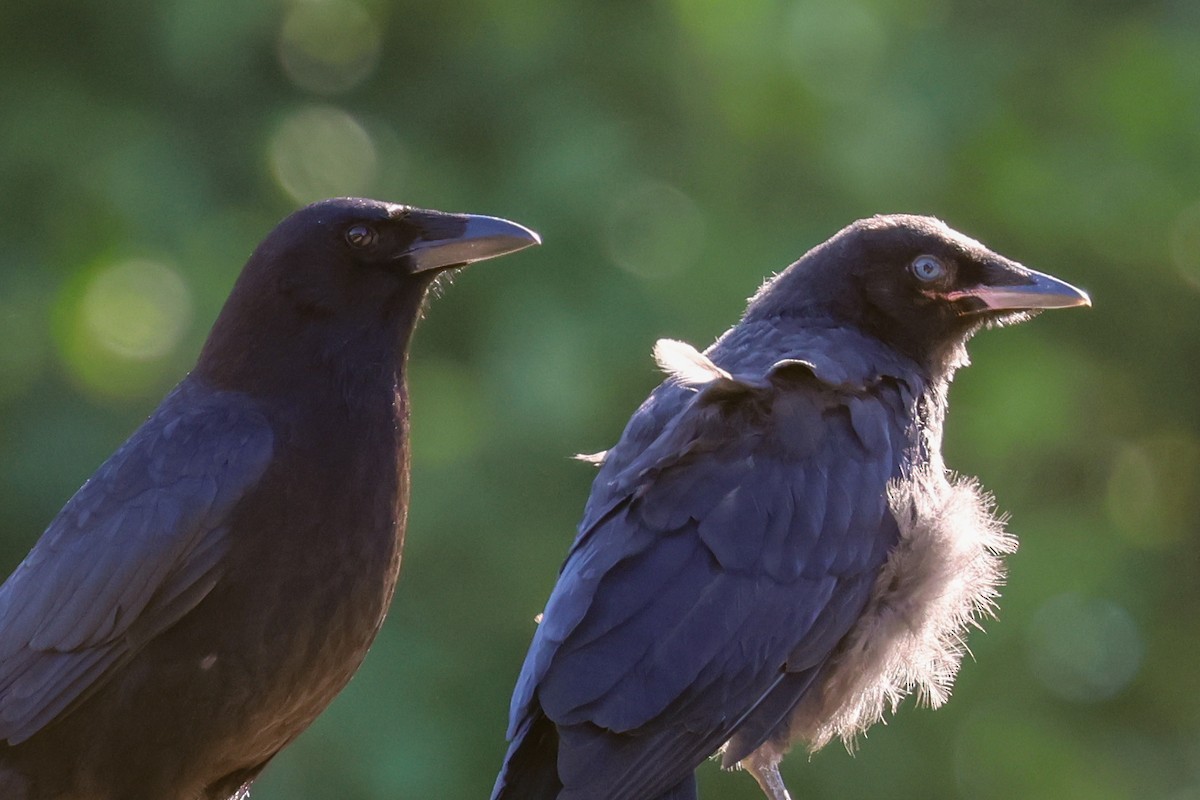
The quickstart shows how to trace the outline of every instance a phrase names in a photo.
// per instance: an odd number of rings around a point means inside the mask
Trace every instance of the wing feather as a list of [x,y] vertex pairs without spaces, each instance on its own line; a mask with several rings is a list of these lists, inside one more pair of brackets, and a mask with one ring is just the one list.
[[[675,343],[658,354],[671,356],[672,378],[647,399],[601,467],[578,536],[551,597],[514,694],[510,734],[530,729],[528,721],[543,712],[560,730],[558,766],[566,797],[639,798],[667,790],[727,740],[777,685],[784,687],[756,723],[761,726],[783,716],[777,705],[807,685],[866,604],[874,578],[899,534],[886,509],[885,485],[898,469],[909,431],[895,410],[904,400],[875,396],[902,391],[897,385],[854,379],[854,371],[826,359],[819,368],[803,357],[774,362],[756,377],[716,366],[704,356]],[[787,678],[795,670],[807,678]]]
[[186,380],[162,402],[159,408],[68,502],[27,557],[0,588],[0,738],[15,744],[27,739],[102,684],[108,674],[153,636],[176,622],[211,589],[229,528],[223,523],[235,505],[257,483],[270,461],[272,448],[271,428],[247,397],[212,391]]

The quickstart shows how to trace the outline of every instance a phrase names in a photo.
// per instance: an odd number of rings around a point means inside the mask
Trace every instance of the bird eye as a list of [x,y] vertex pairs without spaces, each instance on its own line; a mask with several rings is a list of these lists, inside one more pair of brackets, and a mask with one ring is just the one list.
[[372,227],[362,224],[357,224],[350,227],[346,232],[345,237],[347,242],[354,248],[361,249],[374,245],[378,237],[377,233]]
[[942,261],[930,255],[922,255],[915,259],[911,265],[911,271],[918,279],[924,282],[931,282],[939,279],[946,274],[946,268]]

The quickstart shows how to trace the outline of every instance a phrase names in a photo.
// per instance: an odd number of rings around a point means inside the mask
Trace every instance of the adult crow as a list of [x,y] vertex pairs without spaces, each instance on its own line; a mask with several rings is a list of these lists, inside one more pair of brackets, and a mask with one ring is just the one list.
[[697,797],[693,770],[720,749],[724,766],[745,766],[772,800],[788,798],[776,765],[794,740],[815,750],[837,736],[848,743],[914,689],[936,706],[946,699],[962,654],[966,626],[991,607],[1002,575],[999,556],[1016,548],[977,485],[948,475],[940,453],[947,389],[954,370],[966,363],[965,342],[979,327],[1022,320],[1036,310],[1090,304],[1085,293],[1006,259],[933,218],[883,215],[852,224],[762,286],[738,323],[703,354],[680,342],[660,340],[654,355],[670,377],[638,408],[615,447],[594,459],[601,465],[577,535],[534,637],[512,699],[508,754],[493,793],[495,800],[683,800]]
[[383,620],[398,575],[408,500],[408,408],[404,372],[407,347],[429,286],[444,269],[516,251],[540,241],[532,231],[502,219],[427,211],[370,200],[346,198],[319,202],[290,215],[260,244],[245,266],[193,369],[135,433],[70,500],[0,591],[0,796],[7,800],[214,800],[244,796],[260,769],[313,721],[356,671]]

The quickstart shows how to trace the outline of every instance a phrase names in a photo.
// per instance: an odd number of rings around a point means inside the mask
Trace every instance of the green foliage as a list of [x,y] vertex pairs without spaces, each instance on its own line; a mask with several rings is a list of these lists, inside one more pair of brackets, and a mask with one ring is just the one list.
[[[52,2],[0,4],[0,568],[12,568],[65,500],[189,367],[246,254],[280,216],[317,196],[355,193],[443,209],[507,215],[541,231],[546,246],[467,271],[430,310],[412,353],[414,445],[413,501],[403,579],[383,635],[362,671],[324,717],[265,772],[255,800],[485,797],[501,759],[508,693],[588,490],[591,469],[568,456],[607,448],[656,379],[648,352],[665,334],[704,345],[731,323],[760,281],[854,218],[887,210],[932,213],[1021,261],[1092,290],[1094,310],[1053,313],[1025,327],[981,334],[954,390],[947,460],[992,488],[1022,539],[997,620],[975,636],[954,700],[936,715],[909,707],[869,736],[854,759],[836,748],[784,764],[796,798],[884,796],[938,798],[1184,798],[1200,794],[1200,702],[1194,666],[1200,658],[1200,417],[1196,397],[1200,342],[1200,8],[1190,2],[961,4],[947,0],[563,2],[551,0],[415,3],[368,0]],[[706,797],[758,798],[753,780],[701,768]]]

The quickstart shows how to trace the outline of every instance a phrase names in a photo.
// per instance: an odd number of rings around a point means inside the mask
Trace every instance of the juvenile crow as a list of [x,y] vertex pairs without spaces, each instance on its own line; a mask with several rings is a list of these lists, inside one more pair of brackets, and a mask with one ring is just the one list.
[[362,198],[318,202],[291,215],[269,234],[247,262],[193,369],[134,434],[71,499],[0,590],[0,797],[9,800],[213,800],[244,796],[260,769],[314,720],[356,671],[383,620],[398,575],[408,500],[408,405],[404,376],[405,354],[427,290],[439,271],[512,252],[539,242],[534,232],[502,219],[427,211]]
[[914,689],[935,706],[946,700],[960,660],[967,624],[992,606],[1002,574],[1000,556],[1016,548],[978,485],[947,474],[940,452],[947,388],[955,369],[966,364],[965,341],[983,325],[1020,321],[1036,310],[1090,304],[1085,293],[998,255],[933,218],[882,216],[855,222],[762,286],[737,324],[703,354],[680,342],[660,340],[654,354],[669,378],[638,408],[615,447],[593,458],[601,465],[578,532],[532,643],[512,697],[508,753],[494,789],[495,800],[684,800],[696,797],[695,767],[720,749],[724,766],[743,765],[772,800],[788,798],[776,765],[793,741],[815,750],[838,736],[848,743]]

